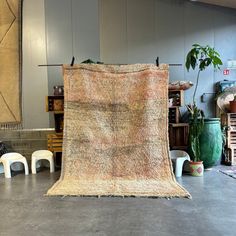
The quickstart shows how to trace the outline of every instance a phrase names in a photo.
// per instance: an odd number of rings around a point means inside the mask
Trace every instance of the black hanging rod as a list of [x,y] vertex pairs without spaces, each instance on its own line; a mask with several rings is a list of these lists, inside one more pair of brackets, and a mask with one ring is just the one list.
[[[51,66],[61,66],[64,64],[47,64],[43,65],[45,64],[41,64],[37,66],[41,67],[46,66],[48,67]],[[70,66],[73,66],[75,61],[75,57],[73,56],[71,61]]]
[[[53,66],[61,66],[64,64],[41,64],[37,66],[41,67],[45,67],[44,66],[48,67]],[[72,60],[70,64],[70,66],[73,66],[75,61],[75,57],[73,55]],[[169,66],[182,66],[182,64],[169,64]],[[159,66],[159,57],[157,57],[156,62],[156,66]],[[108,65],[128,65],[126,64],[105,64]]]
[[[41,64],[37,66],[42,67],[46,67],[57,66],[61,66],[64,64]],[[167,64],[170,66],[182,66],[182,64]],[[107,65],[128,65],[126,64],[104,64]],[[158,64],[157,66],[159,66]]]
[[[182,66],[182,64],[175,63],[173,64],[167,64],[170,66]],[[159,64],[159,57],[157,57],[156,62],[156,66],[159,66],[160,62]]]
[[48,66],[46,67],[55,66],[62,66],[64,64],[41,64],[37,66],[41,67]]

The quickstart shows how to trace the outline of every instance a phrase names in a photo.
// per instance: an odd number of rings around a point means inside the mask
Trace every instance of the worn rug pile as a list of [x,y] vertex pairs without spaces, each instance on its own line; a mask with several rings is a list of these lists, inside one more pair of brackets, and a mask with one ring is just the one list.
[[148,64],[120,65],[111,65],[81,64],[72,66],[64,66],[64,79],[65,101],[63,154],[61,178],[48,191],[47,195],[105,196],[129,196],[152,197],[190,197],[189,193],[177,183],[174,177],[168,149],[168,65],[157,66]]

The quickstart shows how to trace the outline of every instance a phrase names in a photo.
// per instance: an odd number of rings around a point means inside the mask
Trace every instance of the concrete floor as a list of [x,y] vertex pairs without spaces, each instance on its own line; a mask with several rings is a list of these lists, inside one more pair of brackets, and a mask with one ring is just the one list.
[[21,173],[16,175],[11,179],[5,179],[3,175],[0,175],[0,235],[3,236],[47,236],[56,235],[71,236],[75,235],[90,236],[94,235],[103,236],[116,236],[120,235],[125,236],[131,235],[136,236],[168,236],[172,235],[181,236],[191,236],[195,235],[208,236],[236,236],[236,180],[221,173],[214,169],[205,173],[204,178],[198,177],[184,176],[178,180],[192,195],[193,199],[173,199],[169,200],[165,199],[133,198],[106,198],[56,197],[45,197],[44,194],[51,185],[58,179],[60,172],[50,174],[48,170],[41,172],[36,175],[25,176]]

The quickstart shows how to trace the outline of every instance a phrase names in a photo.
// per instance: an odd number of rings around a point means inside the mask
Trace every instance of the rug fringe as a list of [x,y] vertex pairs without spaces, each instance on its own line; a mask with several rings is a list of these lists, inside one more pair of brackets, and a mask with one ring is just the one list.
[[0,123],[0,130],[18,130],[23,129],[22,123]]
[[127,196],[113,195],[52,195],[44,194],[45,197],[57,198],[60,197],[62,199],[69,197],[73,197],[88,198],[123,198],[121,199],[130,198],[141,198],[158,199],[163,199],[170,200],[174,198],[184,198],[192,200],[192,196],[191,195],[181,196],[173,196],[169,197],[163,196],[135,196],[131,195]]

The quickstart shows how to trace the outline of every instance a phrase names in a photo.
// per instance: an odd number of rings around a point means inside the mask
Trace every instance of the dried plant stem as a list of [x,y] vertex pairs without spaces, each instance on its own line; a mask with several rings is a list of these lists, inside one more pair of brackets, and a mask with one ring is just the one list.
[[193,104],[196,104],[195,98],[197,89],[198,88],[199,78],[201,70],[199,70],[197,76],[197,80],[194,92],[193,97]]

